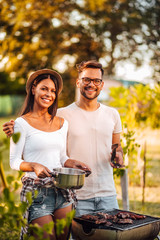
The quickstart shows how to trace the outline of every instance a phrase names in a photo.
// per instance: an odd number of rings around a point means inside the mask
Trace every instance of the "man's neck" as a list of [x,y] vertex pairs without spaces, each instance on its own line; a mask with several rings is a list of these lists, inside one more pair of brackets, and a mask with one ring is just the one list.
[[76,102],[76,105],[81,108],[87,111],[94,111],[98,109],[100,105],[101,104],[97,102],[97,99],[89,100],[84,100],[80,98],[80,100]]

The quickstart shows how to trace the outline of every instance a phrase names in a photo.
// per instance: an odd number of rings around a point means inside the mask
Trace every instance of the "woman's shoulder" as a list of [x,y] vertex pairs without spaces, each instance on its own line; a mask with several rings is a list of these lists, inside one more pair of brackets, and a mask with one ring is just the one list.
[[58,127],[59,129],[63,129],[68,128],[68,124],[67,119],[66,121],[63,117],[55,116],[55,121],[56,119],[55,123]]
[[69,126],[68,125],[68,121],[62,117],[58,117],[58,118],[60,122],[60,128],[65,127]]
[[27,128],[27,126],[24,119],[22,117],[18,117],[15,121],[14,128],[14,132],[26,132]]
[[62,123],[61,127],[60,128],[62,131],[67,132],[68,130],[68,121],[66,119],[62,118],[61,118],[63,122]]
[[22,124],[23,124],[24,121],[21,115],[20,117],[18,117],[15,121],[15,123]]
[[24,115],[23,115],[19,117],[15,120],[15,126],[18,125],[16,126],[20,126],[25,129],[28,129],[29,125],[26,118],[25,119]]

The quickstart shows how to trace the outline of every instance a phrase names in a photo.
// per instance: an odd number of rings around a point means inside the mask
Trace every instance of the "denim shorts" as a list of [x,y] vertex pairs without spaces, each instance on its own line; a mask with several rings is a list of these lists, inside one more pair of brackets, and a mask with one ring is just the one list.
[[80,216],[84,214],[86,214],[93,213],[97,211],[103,211],[115,208],[118,209],[119,209],[118,203],[117,200],[116,195],[112,195],[114,196],[102,197],[97,197],[84,200],[78,200],[77,206],[76,209],[76,216]]
[[29,209],[28,223],[31,223],[33,220],[44,216],[51,215],[53,216],[55,211],[59,209],[64,208],[72,204],[72,202],[67,202],[65,198],[59,189],[51,188],[46,188],[42,187],[44,188],[38,188],[38,194],[36,198],[34,198],[32,203]]

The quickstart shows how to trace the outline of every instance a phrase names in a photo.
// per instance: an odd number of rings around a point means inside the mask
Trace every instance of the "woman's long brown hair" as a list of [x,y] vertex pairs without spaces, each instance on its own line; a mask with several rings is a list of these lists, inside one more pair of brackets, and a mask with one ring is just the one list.
[[51,120],[53,120],[54,116],[56,115],[58,104],[58,97],[59,83],[58,81],[53,75],[49,74],[42,74],[35,78],[34,80],[30,86],[30,88],[25,99],[20,115],[22,116],[23,115],[33,111],[34,99],[34,95],[32,93],[32,89],[33,85],[36,86],[43,80],[49,78],[54,82],[56,90],[56,97],[53,104],[48,108],[48,112],[51,116]]

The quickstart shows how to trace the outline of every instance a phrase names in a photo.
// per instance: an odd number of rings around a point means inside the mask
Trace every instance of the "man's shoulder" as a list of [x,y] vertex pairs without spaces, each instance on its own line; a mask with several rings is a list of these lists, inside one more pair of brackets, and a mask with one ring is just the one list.
[[72,103],[69,105],[65,107],[58,108],[57,111],[58,112],[67,111],[73,109],[75,105],[74,101],[73,103]]
[[106,114],[106,115],[111,117],[118,118],[120,117],[119,111],[114,107],[106,106],[108,105],[101,104],[101,112],[102,114]]
[[62,116],[66,117],[64,116],[68,114],[71,112],[75,109],[75,103],[73,103],[65,107],[59,108],[57,110],[57,116],[61,116],[64,117]]
[[101,105],[101,108],[102,111],[117,112],[117,109],[113,107],[108,106],[101,103],[100,107]]

